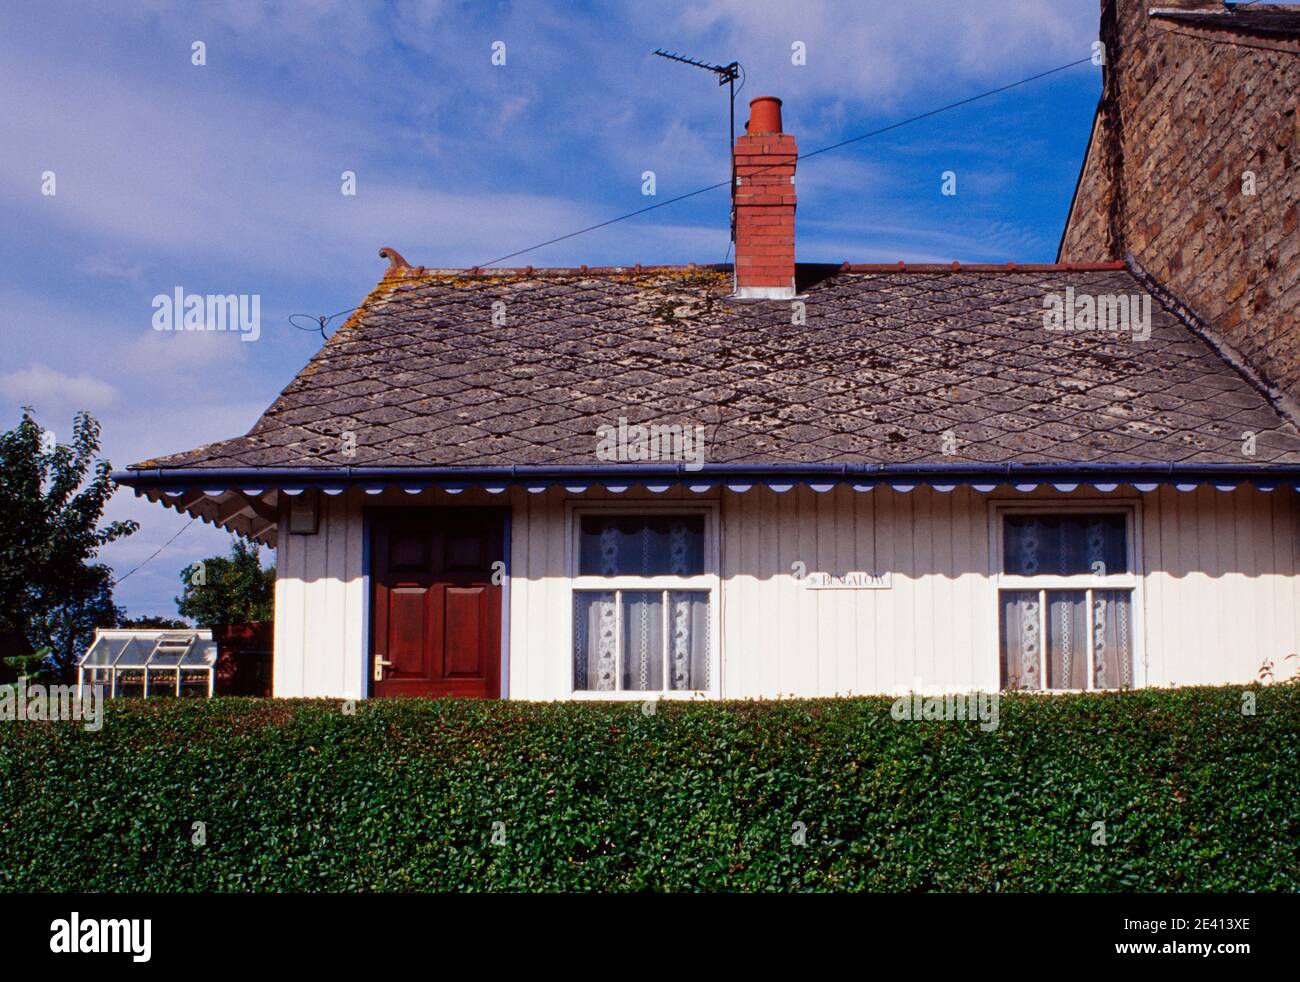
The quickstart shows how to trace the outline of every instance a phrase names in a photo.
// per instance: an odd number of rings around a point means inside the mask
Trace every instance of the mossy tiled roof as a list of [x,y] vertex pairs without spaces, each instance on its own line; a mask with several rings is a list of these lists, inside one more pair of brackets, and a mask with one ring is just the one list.
[[[802,325],[791,302],[731,300],[729,273],[708,268],[476,274],[403,269],[388,275],[245,435],[133,466],[143,468],[579,465],[596,463],[597,428],[619,421],[705,426],[709,463],[1043,463],[1300,464],[1300,434],[1256,384],[1154,297],[1149,340],[1103,332],[1053,333],[1043,328],[1044,297],[1050,294],[1143,295],[1143,283],[1127,269],[1013,268],[998,270],[801,268]],[[1242,453],[1245,432],[1255,433],[1255,455]]]

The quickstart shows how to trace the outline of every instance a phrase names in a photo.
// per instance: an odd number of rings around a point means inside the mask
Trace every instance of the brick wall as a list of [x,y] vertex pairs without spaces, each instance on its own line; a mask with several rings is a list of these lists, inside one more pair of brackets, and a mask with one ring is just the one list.
[[736,173],[739,184],[736,190],[736,267],[739,287],[790,288],[795,280],[795,223],[796,193],[792,182],[798,150],[795,139],[787,134],[755,136],[746,135],[738,138],[735,150]]
[[[1100,37],[1108,48],[1103,95],[1090,148],[1061,247],[1061,261],[1093,261],[1133,255],[1144,268],[1188,304],[1275,385],[1300,398],[1300,111],[1300,39],[1196,26],[1148,14],[1149,7],[1222,10],[1221,4],[1172,0],[1103,0]],[[1243,193],[1244,173],[1255,174],[1255,196]],[[1254,4],[1250,10],[1278,9]]]

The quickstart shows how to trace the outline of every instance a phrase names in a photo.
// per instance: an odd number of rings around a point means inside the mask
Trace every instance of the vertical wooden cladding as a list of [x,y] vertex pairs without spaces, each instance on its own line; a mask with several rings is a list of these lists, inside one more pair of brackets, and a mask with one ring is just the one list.
[[[744,493],[725,492],[722,498],[723,686],[726,697],[822,696],[885,692],[916,685],[968,689],[997,686],[997,667],[986,601],[991,605],[985,497],[965,488],[943,494],[923,487],[906,494],[878,488],[864,494],[842,486],[821,494],[802,486],[780,494],[761,487]],[[893,586],[886,590],[809,590],[797,576],[801,573],[890,572]]]
[[1273,663],[1277,679],[1293,675],[1298,664],[1285,656],[1300,650],[1300,577],[1298,573],[1297,494],[1285,488],[1264,494],[1248,487],[1225,493],[1208,486],[1184,493],[1166,486],[1145,497],[1144,524],[1147,595],[1146,625],[1149,685],[1214,684],[1255,681],[1265,660]]
[[283,512],[278,536],[273,691],[277,697],[324,697],[358,698],[363,696],[366,609],[361,512],[356,502],[344,496],[320,496],[320,521],[317,535],[290,535]]
[[[724,695],[735,698],[885,692],[916,685],[957,690],[998,687],[996,587],[990,557],[989,496],[961,487],[945,493],[922,487],[903,494],[879,487],[863,494],[842,487],[822,494],[801,487],[782,494],[763,489],[722,495]],[[1300,649],[1300,579],[1297,575],[1297,496],[1289,488],[1266,493],[1247,487],[1224,493],[1207,486],[1187,493],[1165,486],[1150,494],[1087,495],[1106,502],[1137,504],[1143,577],[1144,677],[1148,685],[1218,684],[1253,681],[1266,658],[1273,662],[1279,679],[1299,667],[1285,655]],[[796,563],[809,572],[889,571],[893,578],[891,590],[808,591],[794,577]],[[1086,495],[1046,492],[1022,495],[1005,492],[1014,502],[1071,501]]]
[[[780,494],[759,486],[745,493],[583,494],[581,500],[614,500],[634,512],[638,502],[720,500],[722,695],[733,698],[887,692],[917,684],[957,690],[998,686],[996,602],[989,553],[989,496],[961,487],[945,493],[922,487],[906,494],[879,487],[863,494],[846,487],[819,494],[803,486]],[[1223,493],[1207,486],[1187,493],[1168,487],[1141,496],[1116,492],[1104,501],[1139,502],[1143,581],[1143,654],[1147,685],[1249,682],[1268,658],[1280,679],[1296,668],[1285,656],[1300,649],[1300,578],[1297,574],[1297,495],[1287,488],[1264,494],[1249,487]],[[366,604],[361,541],[363,499],[323,498],[319,535],[292,536],[282,527],[277,561],[275,693],[284,696],[358,696],[364,693]],[[579,497],[554,489],[538,495],[519,490],[474,502],[511,507],[508,691],[511,698],[571,699],[572,598],[566,567],[566,502]],[[880,571],[893,574],[889,590],[808,590],[795,579],[795,562],[810,572]],[[1077,494],[1003,495],[1023,503],[1079,498]],[[472,595],[452,599],[449,610],[470,612]],[[426,494],[414,501],[447,505],[451,496]]]

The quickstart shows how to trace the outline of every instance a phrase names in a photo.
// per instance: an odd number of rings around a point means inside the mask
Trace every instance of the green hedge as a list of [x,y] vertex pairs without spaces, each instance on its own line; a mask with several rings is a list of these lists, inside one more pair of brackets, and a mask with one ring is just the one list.
[[[120,701],[109,706],[101,733],[66,723],[0,722],[0,888],[11,890],[819,890],[938,891],[1295,890],[1300,886],[1300,687],[1289,684],[1255,689],[1256,715],[1242,715],[1242,688],[1204,688],[1061,697],[1004,696],[996,732],[963,722],[896,722],[885,698],[749,703],[661,704],[652,716],[633,705],[409,700],[362,703],[348,716],[336,701]],[[206,844],[192,843],[194,822],[205,823]],[[1108,844],[1093,845],[1098,821],[1105,822]],[[503,822],[504,844],[493,844],[493,822]],[[806,826],[806,844],[794,843],[796,821]]]

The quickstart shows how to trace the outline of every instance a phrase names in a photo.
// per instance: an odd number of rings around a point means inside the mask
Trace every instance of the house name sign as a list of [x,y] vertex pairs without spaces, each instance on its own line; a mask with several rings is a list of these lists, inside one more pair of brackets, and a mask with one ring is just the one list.
[[818,590],[887,590],[892,588],[892,574],[888,572],[868,572],[855,571],[839,574],[824,572],[808,572],[802,581],[807,589]]

